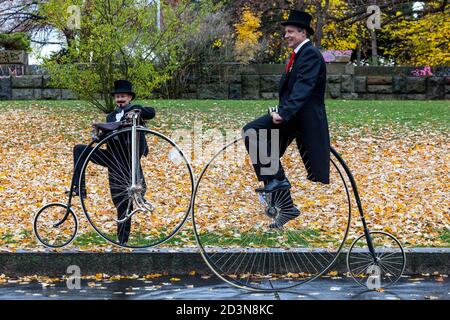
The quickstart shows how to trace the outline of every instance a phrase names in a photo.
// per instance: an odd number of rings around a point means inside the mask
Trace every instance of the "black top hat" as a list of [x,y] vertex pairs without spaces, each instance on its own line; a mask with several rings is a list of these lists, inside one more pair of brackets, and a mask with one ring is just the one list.
[[111,93],[111,95],[114,95],[116,93],[128,93],[132,95],[132,99],[134,99],[135,95],[134,91],[133,93],[132,83],[126,80],[117,80],[115,81],[114,82],[114,89]]
[[291,10],[289,15],[288,20],[287,20],[280,23],[284,26],[289,25],[293,25],[298,26],[304,28],[306,28],[310,34],[310,35],[314,35],[314,31],[310,25],[312,19],[311,15],[305,12],[296,10]]

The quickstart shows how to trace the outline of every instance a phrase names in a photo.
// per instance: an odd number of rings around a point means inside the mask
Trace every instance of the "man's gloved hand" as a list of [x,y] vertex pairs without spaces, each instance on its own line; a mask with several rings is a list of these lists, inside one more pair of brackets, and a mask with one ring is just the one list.
[[132,109],[137,109],[141,111],[141,116],[144,120],[148,120],[154,118],[156,114],[155,109],[151,107],[144,106],[138,105],[134,105],[133,104]]
[[272,120],[274,124],[281,124],[283,122],[283,118],[278,114],[278,106],[274,106],[276,107],[270,107],[268,110],[269,115],[272,117]]
[[275,107],[269,107],[268,112],[269,115],[271,115],[273,111],[274,112],[278,113],[278,106],[273,106]]

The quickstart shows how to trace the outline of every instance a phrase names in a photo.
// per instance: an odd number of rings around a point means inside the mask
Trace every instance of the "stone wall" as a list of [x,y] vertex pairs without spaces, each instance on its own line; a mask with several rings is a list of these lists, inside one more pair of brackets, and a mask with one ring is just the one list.
[[[368,99],[372,100],[385,99],[407,99],[418,100],[441,99],[450,99],[450,74],[448,74],[448,68],[442,67],[431,70],[437,75],[429,76],[413,76],[414,67],[357,67],[347,64],[327,64],[327,82],[326,97],[333,99]],[[239,65],[213,66],[194,75],[189,86],[189,92],[185,94],[183,98],[214,99],[276,99],[278,95],[278,85],[284,65],[253,65],[245,66]]]
[[327,80],[327,94],[329,98],[336,99],[365,99],[376,100],[399,99],[423,100],[446,99],[450,99],[450,77],[414,77],[398,75],[396,76],[367,76],[345,75],[330,75]]
[[78,98],[71,90],[52,87],[49,82],[50,78],[48,75],[25,75],[23,76],[9,76],[0,78],[0,100],[54,100],[63,99],[65,100]]
[[[430,74],[426,76],[413,76],[415,67],[355,67],[349,64],[336,63],[327,65],[327,84],[326,97],[333,99],[368,99],[372,100],[385,99],[409,99],[418,100],[441,99],[450,99],[450,75],[448,67],[440,67],[432,68]],[[285,65],[279,64],[241,65],[236,64],[205,65],[200,68],[189,78],[188,89],[182,98],[191,99],[278,99],[278,84]],[[76,95],[70,90],[50,87],[49,76],[44,74],[0,77],[0,100],[47,99],[76,99]],[[42,72],[36,69],[36,73]]]

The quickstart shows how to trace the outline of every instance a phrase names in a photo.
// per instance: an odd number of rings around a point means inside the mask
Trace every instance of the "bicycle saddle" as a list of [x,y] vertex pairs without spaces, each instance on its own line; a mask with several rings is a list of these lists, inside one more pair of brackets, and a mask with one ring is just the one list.
[[126,126],[127,125],[121,122],[111,122],[109,123],[94,123],[92,126],[92,138],[95,140],[102,138],[106,135],[118,129]]
[[111,122],[109,123],[97,123],[93,124],[93,128],[103,131],[113,131],[119,129],[123,124],[120,122]]

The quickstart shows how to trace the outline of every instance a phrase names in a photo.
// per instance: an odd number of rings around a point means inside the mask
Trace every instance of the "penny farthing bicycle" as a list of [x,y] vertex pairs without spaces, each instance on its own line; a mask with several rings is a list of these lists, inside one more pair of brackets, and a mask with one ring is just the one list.
[[213,272],[219,277],[230,284],[240,288],[262,291],[277,291],[291,288],[313,280],[322,275],[333,265],[341,251],[348,235],[352,211],[352,192],[354,197],[365,232],[353,241],[347,254],[347,266],[350,274],[358,284],[374,289],[387,287],[395,283],[401,276],[405,267],[405,255],[401,244],[393,235],[379,231],[370,231],[367,225],[355,181],[347,165],[335,149],[331,147],[330,162],[330,184],[324,184],[308,180],[306,171],[297,149],[292,143],[282,158],[283,166],[292,186],[291,191],[293,201],[301,211],[300,216],[284,225],[282,229],[272,229],[267,226],[286,210],[286,191],[279,191],[268,194],[256,194],[255,189],[258,183],[241,137],[221,149],[206,165],[198,178],[193,198],[192,214],[195,235],[203,257]]
[[[182,150],[169,138],[158,132],[147,129],[141,119],[139,110],[133,110],[127,113],[125,122],[93,124],[93,139],[83,152],[88,155],[82,164],[79,160],[76,166],[82,166],[80,178],[78,185],[85,185],[86,195],[80,197],[80,204],[88,221],[95,231],[90,236],[96,238],[100,237],[118,246],[132,248],[142,248],[151,247],[164,243],[177,233],[186,221],[190,212],[194,180],[192,169]],[[78,219],[72,207],[72,192],[75,184],[73,176],[68,199],[66,203],[57,202],[46,204],[38,210],[34,218],[33,229],[38,241],[49,248],[61,248],[71,243],[76,237],[78,230]],[[129,232],[128,243],[123,243],[119,236]],[[139,147],[146,144],[147,148]],[[147,149],[145,153],[140,152]]]

